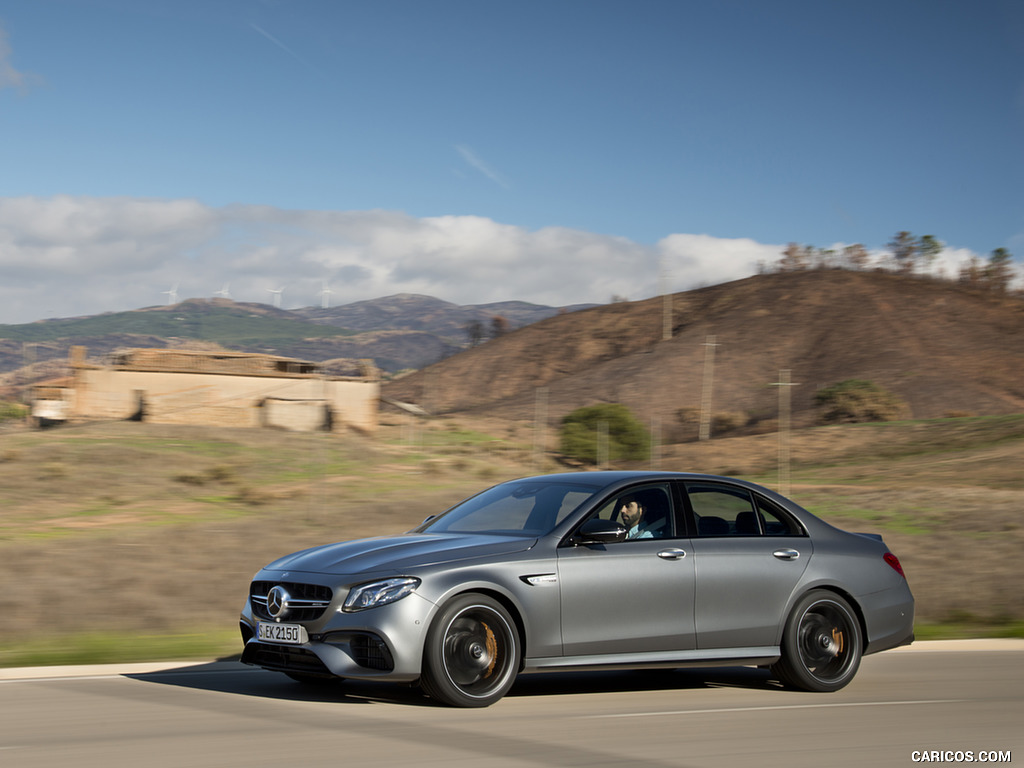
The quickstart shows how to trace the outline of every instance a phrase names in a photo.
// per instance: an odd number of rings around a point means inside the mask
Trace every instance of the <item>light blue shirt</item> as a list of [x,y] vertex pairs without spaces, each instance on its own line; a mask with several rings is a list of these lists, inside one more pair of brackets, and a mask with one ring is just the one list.
[[653,538],[653,533],[649,530],[639,528],[639,525],[634,525],[627,533],[627,540]]

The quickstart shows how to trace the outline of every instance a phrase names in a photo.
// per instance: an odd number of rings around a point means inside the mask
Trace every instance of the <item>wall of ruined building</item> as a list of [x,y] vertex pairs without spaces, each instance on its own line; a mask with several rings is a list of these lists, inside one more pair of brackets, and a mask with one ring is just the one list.
[[143,421],[162,424],[184,424],[235,427],[275,426],[288,429],[305,430],[321,428],[330,412],[329,423],[336,432],[351,426],[366,431],[376,430],[380,382],[367,380],[335,380],[313,377],[280,377],[137,371],[114,368],[83,368],[77,368],[74,396],[71,406],[72,417],[80,419],[127,419],[140,416]]

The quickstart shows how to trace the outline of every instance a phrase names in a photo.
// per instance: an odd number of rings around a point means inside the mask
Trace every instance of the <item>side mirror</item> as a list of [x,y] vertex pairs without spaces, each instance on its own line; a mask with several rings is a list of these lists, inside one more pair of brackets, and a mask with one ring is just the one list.
[[624,541],[628,533],[627,529],[619,522],[596,518],[592,518],[584,523],[573,536],[573,541],[578,544],[593,544],[614,543]]

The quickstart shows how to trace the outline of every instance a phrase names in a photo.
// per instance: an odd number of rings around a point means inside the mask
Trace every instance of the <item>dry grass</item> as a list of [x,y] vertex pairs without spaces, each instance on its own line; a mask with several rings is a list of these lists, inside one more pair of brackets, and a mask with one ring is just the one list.
[[[0,437],[0,579],[4,587],[4,621],[0,626],[0,664],[17,662],[20,650],[52,635],[209,636],[234,628],[250,577],[261,565],[286,552],[323,542],[403,531],[472,492],[503,479],[558,468],[550,460],[538,467],[532,452],[532,427],[505,422],[473,423],[473,429],[452,420],[415,425],[397,418],[373,438],[116,423],[38,432],[8,432]],[[1019,505],[1024,484],[1024,416],[921,423],[824,427],[793,434],[792,498],[828,520],[848,529],[880,532],[903,562],[916,595],[920,621],[968,623],[975,630],[1024,620],[1024,581],[1018,558],[1024,544]],[[659,463],[664,468],[738,474],[775,487],[776,443],[774,436],[757,436],[665,448]]]

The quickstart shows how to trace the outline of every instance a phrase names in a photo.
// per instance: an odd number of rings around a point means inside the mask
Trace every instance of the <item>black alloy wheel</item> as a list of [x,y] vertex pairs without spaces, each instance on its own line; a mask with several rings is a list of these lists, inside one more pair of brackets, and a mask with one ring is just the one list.
[[518,671],[521,653],[518,633],[511,617],[504,607],[488,596],[477,594],[466,594],[455,597],[443,607],[428,631],[421,682],[424,691],[437,701],[457,707],[486,707],[499,700],[511,687]]
[[786,686],[808,691],[829,692],[841,689],[852,680],[859,666],[863,644],[860,623],[850,604],[839,595],[825,590],[814,590],[798,601],[787,622],[782,641],[782,658],[771,669]]

